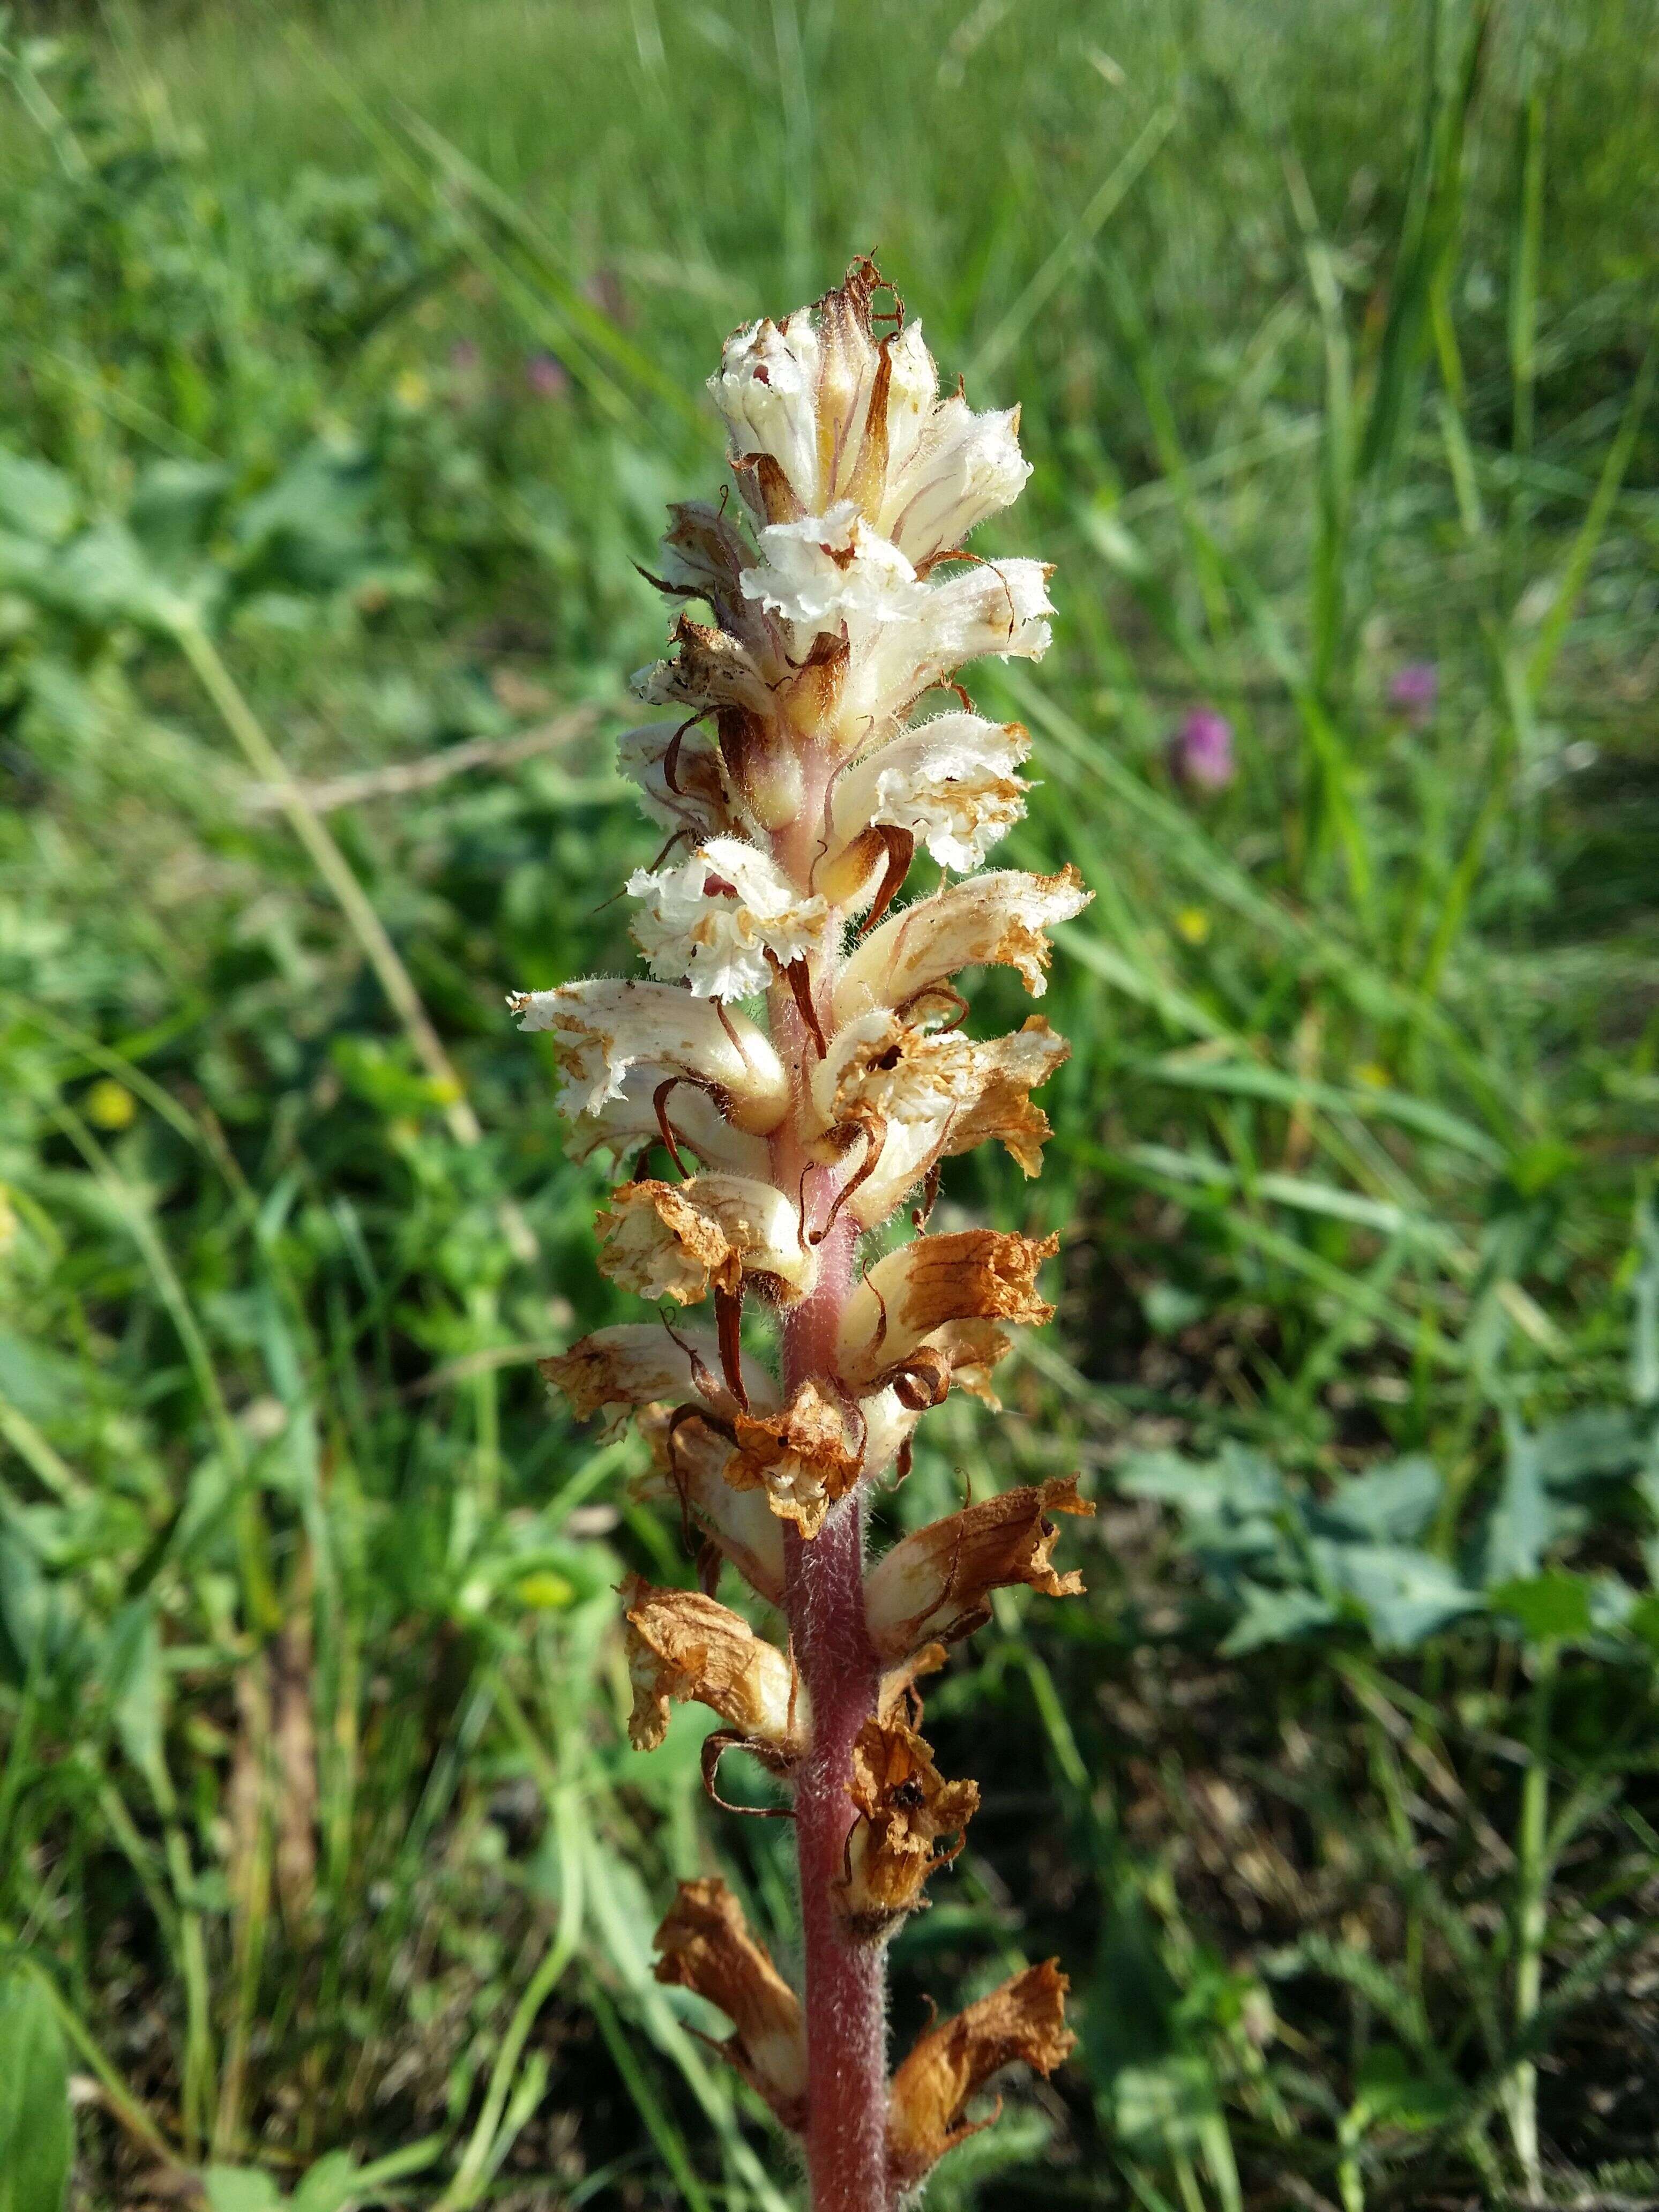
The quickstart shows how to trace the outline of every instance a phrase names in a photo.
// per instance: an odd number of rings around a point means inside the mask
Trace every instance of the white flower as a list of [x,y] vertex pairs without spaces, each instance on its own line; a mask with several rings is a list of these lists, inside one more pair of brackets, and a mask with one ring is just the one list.
[[878,526],[922,568],[945,553],[957,549],[977,524],[1014,502],[1031,472],[1018,447],[1019,410],[975,414],[960,397],[953,395],[935,410],[907,465],[889,471]]
[[661,1080],[672,1077],[709,1085],[721,1096],[732,1124],[746,1133],[764,1135],[775,1128],[787,1109],[790,1095],[788,1073],[763,1032],[740,1013],[720,1009],[670,985],[599,977],[548,991],[514,994],[508,1003],[526,1031],[551,1030],[559,1044],[562,1078],[558,1103],[566,1115],[598,1114],[608,1100],[621,1098],[629,1070],[647,1067]]
[[638,870],[628,881],[629,893],[644,902],[633,933],[655,976],[685,979],[695,997],[738,1000],[765,990],[773,978],[768,954],[786,967],[820,945],[830,912],[823,897],[801,897],[778,864],[759,848],[737,837],[714,838],[684,863],[654,873]]
[[[759,532],[761,558],[740,580],[744,593],[793,627],[793,660],[803,660],[815,635],[844,635],[851,656],[836,720],[854,741],[900,717],[919,696],[969,660],[987,655],[1040,657],[1050,643],[1046,564],[1030,560],[981,562],[939,582],[924,581],[904,554],[863,520],[851,501],[842,501],[825,514],[769,526]],[[691,688],[683,684],[674,696],[691,696]]]
[[[765,319],[732,335],[723,350],[721,368],[708,387],[731,434],[731,456],[746,498],[760,520],[776,521],[799,513],[820,513],[855,483],[875,474],[884,441],[879,426],[866,435],[883,356],[873,337],[869,305],[878,281],[872,267],[860,264],[841,287],[777,325]],[[762,465],[750,471],[741,465],[752,459]]]
[[1050,564],[1030,559],[1008,559],[997,562],[979,562],[959,574],[929,586],[922,634],[914,642],[915,673],[910,680],[917,692],[969,661],[983,656],[1040,658],[1051,643],[1052,633],[1045,617],[1053,611],[1046,592]]
[[[1012,1585],[1064,1595],[1079,1579],[1054,1566],[1054,1515],[1085,1510],[1069,1477],[974,1504],[863,1568],[862,1507],[875,1482],[908,1474],[917,1424],[957,1389],[986,1401],[1013,1326],[1050,1318],[1036,1281],[1058,1243],[979,1229],[919,1237],[878,1258],[860,1247],[921,1185],[923,1224],[945,1158],[995,1141],[1034,1175],[1050,1128],[1032,1096],[1067,1049],[1036,1015],[1017,1034],[979,1041],[963,1033],[958,969],[1003,963],[1042,994],[1051,928],[1087,903],[1079,874],[975,873],[1025,807],[1026,732],[957,711],[909,727],[921,701],[980,656],[1039,656],[1050,643],[1048,568],[1034,559],[980,560],[965,540],[1026,482],[1016,410],[975,415],[960,391],[945,397],[921,332],[866,258],[813,306],[736,332],[711,383],[742,502],[676,506],[652,581],[676,607],[668,654],[635,680],[665,716],[622,741],[622,763],[668,842],[627,884],[650,981],[583,981],[512,1000],[525,1028],[552,1032],[578,1160],[607,1148],[634,1168],[597,1218],[601,1272],[644,1300],[713,1304],[702,1328],[660,1321],[598,1330],[541,1365],[579,1417],[633,1418],[653,1455],[648,1494],[678,1510],[699,1588],[623,1587],[635,1744],[659,1744],[677,1702],[697,1698],[719,1716],[701,1759],[711,1797],[723,1751],[738,1741],[796,1790],[804,1904],[847,1943],[881,1943],[960,1850],[978,1788],[944,1778],[921,1735],[915,1685]],[[921,2039],[849,2164],[860,2203],[915,2191],[938,2156],[973,2131],[965,2104],[1008,2057],[1047,2071],[1066,2054],[1060,1976],[1036,1968]],[[801,2008],[718,1882],[691,1882],[659,1929],[657,1978],[724,2008],[734,2024],[723,2053],[792,2130],[817,2132]],[[802,1684],[823,1689],[862,1656],[861,1708],[837,1741],[815,1733]],[[714,1595],[727,1565],[787,1620],[784,1650]],[[889,915],[919,849],[963,880]],[[774,1357],[744,1341],[745,1318],[767,1330]]]
[[974,876],[900,912],[867,935],[839,975],[835,990],[835,1016],[837,1026],[876,1006],[916,1007],[962,969],[981,963],[1015,966],[1033,997],[1043,994],[1049,949],[1043,931],[1080,913],[1091,897],[1076,870],[1069,866],[1053,877],[1005,870]]
[[975,414],[959,393],[938,400],[938,373],[916,322],[878,344],[867,318],[871,286],[857,280],[779,325],[765,320],[733,334],[709,387],[730,434],[732,455],[745,491],[759,520],[774,522],[825,514],[836,501],[853,498],[866,518],[920,568],[960,545],[974,526],[1017,498],[1030,471],[1018,447],[1018,410]]
[[887,825],[908,831],[939,865],[964,873],[981,866],[990,847],[1022,816],[1026,785],[1014,771],[1030,753],[1030,736],[1020,723],[997,725],[965,712],[940,716],[899,735],[846,770],[835,786],[833,810],[836,832],[850,841],[868,825]]
[[866,522],[851,500],[842,500],[821,514],[764,527],[759,533],[760,560],[741,577],[743,593],[811,634],[847,625],[855,644],[878,625],[919,619],[927,604],[928,591],[905,556]]
[[[922,325],[918,319],[907,325],[886,346],[889,375],[882,428],[884,442],[881,481],[874,518],[884,533],[903,544],[899,532],[890,526],[905,501],[898,489],[910,483],[915,463],[927,444],[936,410],[939,377],[937,367],[922,337]],[[919,557],[909,545],[904,546],[913,559]]]

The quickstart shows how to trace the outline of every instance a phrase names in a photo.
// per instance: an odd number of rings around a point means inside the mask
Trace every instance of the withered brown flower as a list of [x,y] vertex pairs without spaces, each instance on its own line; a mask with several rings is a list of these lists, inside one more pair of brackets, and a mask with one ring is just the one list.
[[655,1588],[635,1576],[623,1587],[630,1674],[635,1698],[629,1730],[636,1749],[654,1749],[665,1738],[672,1704],[694,1699],[709,1707],[742,1736],[773,1753],[791,1758],[803,1747],[804,1733],[799,1680],[793,1663],[731,1610],[699,1591]]
[[900,1720],[872,1717],[865,1723],[853,1748],[850,1795],[859,1816],[847,1840],[843,1871],[834,1889],[837,1906],[853,1935],[865,1940],[886,1937],[923,1901],[922,1893],[929,1875],[955,1857],[962,1847],[963,1832],[979,1804],[979,1789],[974,1781],[947,1782],[937,1771],[930,1748],[916,1731]]
[[713,1878],[680,1883],[675,1903],[656,1932],[656,1979],[664,1984],[691,1990],[726,2014],[736,2032],[720,2048],[724,2056],[762,2095],[784,2124],[798,2129],[803,2123],[806,2080],[806,2052],[799,1999],[749,1929],[740,1905],[723,1881]]
[[1065,2060],[1076,2043],[1064,2024],[1064,2001],[1070,1982],[1052,1960],[1027,1970],[922,2037],[894,2075],[890,2094],[888,2134],[890,2184],[900,2192],[916,2187],[942,2155],[987,2123],[969,2124],[963,2118],[969,2102],[1002,2067],[1019,2060],[1046,2076]]
[[1048,1515],[1091,1516],[1094,1508],[1079,1497],[1075,1476],[1019,1488],[989,1498],[904,1537],[890,1549],[866,1577],[865,1600],[872,1638],[884,1661],[897,1662],[933,1638],[952,1644],[989,1619],[988,1595],[996,1589],[1023,1584],[1053,1597],[1081,1594],[1084,1585],[1079,1571],[1056,1572],[1050,1563],[1059,1531]]

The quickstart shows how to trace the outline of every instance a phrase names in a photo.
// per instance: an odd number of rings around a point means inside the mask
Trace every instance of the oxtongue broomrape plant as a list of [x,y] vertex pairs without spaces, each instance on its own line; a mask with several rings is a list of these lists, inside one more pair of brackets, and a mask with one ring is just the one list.
[[[1018,2058],[1047,2074],[1068,2053],[1064,1978],[1052,1962],[1030,1969],[925,2035],[888,2080],[884,1947],[960,1845],[978,1788],[941,1774],[922,1735],[920,1682],[988,1615],[991,1591],[1019,1583],[1059,1596],[1081,1586],[1051,1564],[1058,1515],[1089,1512],[1070,1478],[977,1502],[866,1560],[864,1516],[875,1486],[904,1480],[917,1423],[955,1388],[988,1400],[1010,1326],[1048,1321],[1036,1277],[1054,1243],[984,1228],[926,1232],[943,1159],[996,1140],[1034,1175],[1049,1124],[1031,1097],[1068,1049],[1040,1018],[1000,1039],[965,1035],[960,971],[1001,963],[1042,994],[1051,927],[1085,904],[1079,877],[981,870],[989,848],[1022,811],[1027,732],[976,715],[954,673],[981,655],[1038,657],[1050,641],[1044,564],[969,554],[964,538],[1023,488],[1017,412],[977,414],[939,385],[922,337],[866,260],[816,305],[734,333],[711,384],[742,505],[673,507],[657,582],[679,605],[671,655],[635,680],[665,715],[623,740],[623,762],[669,842],[628,884],[650,979],[589,980],[514,999],[523,1028],[554,1033],[577,1158],[604,1148],[635,1167],[598,1218],[601,1267],[665,1317],[594,1332],[545,1368],[578,1413],[638,1419],[697,1551],[698,1590],[629,1583],[623,1593],[638,1747],[659,1743],[676,1701],[698,1699],[720,1716],[704,1753],[710,1795],[722,1752],[740,1743],[788,1783],[798,1846],[804,1988],[796,1995],[717,1879],[684,1884],[657,1936],[659,1978],[709,1998],[733,2024],[724,2053],[805,2146],[814,2212],[888,2212],[971,2127],[969,2104],[995,2070]],[[714,1595],[728,1565],[784,1620],[787,1638],[771,1642]],[[776,1316],[781,1371],[772,1375],[740,1340],[745,1300]],[[919,848],[946,874],[943,889],[899,902]],[[908,1206],[915,1234],[877,1258],[860,1246]],[[684,1325],[672,1310],[697,1305],[709,1325]]]

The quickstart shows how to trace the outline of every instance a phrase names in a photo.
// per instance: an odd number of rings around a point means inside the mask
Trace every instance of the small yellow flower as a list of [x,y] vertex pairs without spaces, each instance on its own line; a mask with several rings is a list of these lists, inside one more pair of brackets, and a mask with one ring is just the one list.
[[1208,912],[1201,908],[1193,906],[1181,908],[1173,918],[1177,933],[1189,945],[1201,947],[1207,940],[1212,932],[1212,920]]
[[137,1115],[137,1103],[131,1093],[118,1081],[106,1076],[92,1085],[85,1102],[88,1117],[98,1128],[117,1133],[131,1126]]
[[1391,1087],[1392,1079],[1388,1069],[1378,1062],[1368,1061],[1357,1066],[1354,1071],[1355,1079],[1364,1086],[1376,1090],[1385,1090]]
[[417,369],[408,368],[399,373],[393,386],[393,396],[398,406],[405,412],[413,414],[421,411],[428,403],[430,389],[427,378]]

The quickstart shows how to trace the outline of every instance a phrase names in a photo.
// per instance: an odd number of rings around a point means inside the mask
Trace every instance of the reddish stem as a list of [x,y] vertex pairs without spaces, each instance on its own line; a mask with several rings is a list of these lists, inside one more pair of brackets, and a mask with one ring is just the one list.
[[[853,1743],[878,1705],[879,1665],[867,1631],[863,1586],[863,1505],[856,1492],[833,1508],[817,1536],[808,1541],[786,1526],[786,1613],[811,1705],[811,1741],[796,1770],[794,1802],[801,1907],[808,2081],[806,2145],[812,2212],[890,2212],[893,2199],[887,2172],[885,1961],[882,1946],[847,1942],[834,1909],[833,1886],[842,1875],[854,1810],[849,1794]],[[796,1074],[795,1109],[772,1140],[773,1176],[778,1188],[803,1199],[805,1224],[821,1229],[830,1218],[847,1170],[811,1164],[799,1133],[805,1086],[831,1021],[835,955],[827,945],[811,963],[807,981],[817,1020],[809,1024],[791,986],[775,981],[769,994],[771,1040]],[[784,1316],[782,1374],[787,1394],[805,1381],[835,1382],[840,1322],[851,1290],[859,1232],[850,1212],[836,1218],[817,1249],[815,1290]],[[808,883],[828,770],[827,757],[810,747],[803,757],[805,798],[794,823],[778,839],[778,855],[799,884]]]
[[[854,1810],[848,1795],[853,1743],[878,1705],[878,1662],[867,1631],[864,1598],[862,1504],[856,1493],[838,1504],[812,1540],[786,1531],[786,1604],[796,1652],[811,1700],[811,1741],[796,1776],[795,1809],[802,1918],[809,2086],[807,2152],[813,2212],[886,2212],[890,2203],[885,2146],[886,2065],[884,1952],[879,1945],[847,1942],[833,1907],[832,1886],[842,1875]],[[787,1318],[784,1346],[785,1388],[834,1374],[836,1329],[850,1287],[856,1231],[851,1218],[842,1218],[819,1247],[817,1287]]]

